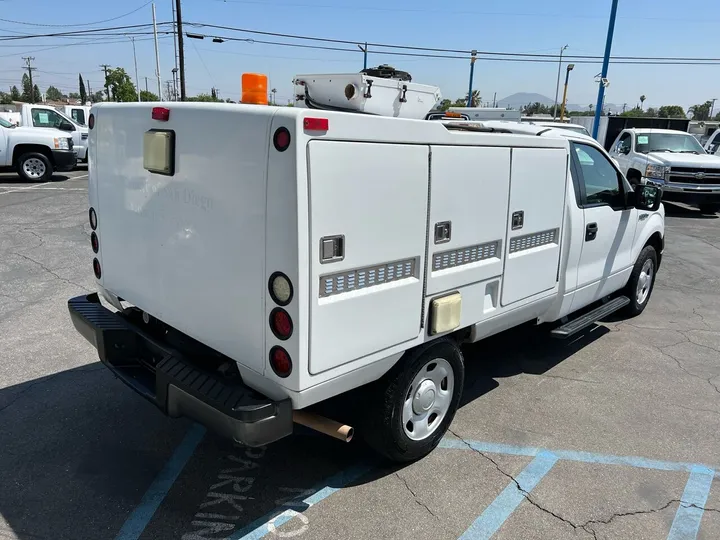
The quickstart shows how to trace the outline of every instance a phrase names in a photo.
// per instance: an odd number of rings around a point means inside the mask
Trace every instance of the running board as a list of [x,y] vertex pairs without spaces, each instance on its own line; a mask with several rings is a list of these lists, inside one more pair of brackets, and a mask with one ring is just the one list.
[[621,296],[601,305],[595,309],[551,331],[551,336],[560,339],[565,339],[572,336],[611,314],[621,309],[630,304],[630,299],[626,296]]

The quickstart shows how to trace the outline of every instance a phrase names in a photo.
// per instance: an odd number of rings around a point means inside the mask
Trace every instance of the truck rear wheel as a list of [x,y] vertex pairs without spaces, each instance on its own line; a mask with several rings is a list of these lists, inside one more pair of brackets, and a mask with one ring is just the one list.
[[375,451],[395,462],[407,462],[419,459],[430,453],[440,443],[454,417],[463,391],[464,375],[464,359],[459,346],[453,341],[442,338],[408,351],[396,366],[382,378],[371,385],[364,414],[365,418],[361,431],[366,441]]
[[657,252],[653,246],[648,245],[644,247],[637,259],[626,288],[626,294],[630,299],[630,304],[624,310],[626,315],[632,317],[639,315],[643,312],[649,301],[654,284],[657,268]]
[[37,152],[30,152],[20,156],[17,162],[17,172],[23,180],[30,182],[45,182],[49,181],[53,173],[53,167],[48,157],[41,153]]

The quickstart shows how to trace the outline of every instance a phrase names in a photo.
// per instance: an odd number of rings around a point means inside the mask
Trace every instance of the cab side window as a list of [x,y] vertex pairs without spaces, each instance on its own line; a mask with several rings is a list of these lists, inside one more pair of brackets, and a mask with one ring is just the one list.
[[617,145],[616,149],[617,153],[622,154],[626,154],[630,152],[631,148],[631,133],[625,133],[620,139]]
[[577,143],[572,143],[573,159],[580,176],[581,206],[597,206],[606,205],[614,207],[623,207],[624,194],[620,175],[610,161],[597,149],[589,145]]
[[72,118],[78,123],[82,125],[86,124],[85,119],[85,111],[82,109],[72,109],[71,114]]
[[56,112],[48,109],[33,109],[31,113],[33,125],[35,127],[55,128],[61,125],[64,119]]

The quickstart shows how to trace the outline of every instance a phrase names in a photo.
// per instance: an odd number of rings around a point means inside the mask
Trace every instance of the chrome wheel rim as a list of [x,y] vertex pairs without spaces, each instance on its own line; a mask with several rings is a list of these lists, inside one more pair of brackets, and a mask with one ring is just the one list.
[[35,158],[30,158],[23,163],[23,170],[25,174],[29,177],[34,178],[40,178],[44,176],[47,170],[45,165],[41,159]]
[[440,358],[429,361],[421,368],[406,391],[402,413],[403,429],[408,438],[415,441],[421,441],[432,435],[442,423],[450,408],[454,387],[454,374],[453,369],[449,362]]
[[649,295],[653,279],[653,263],[651,259],[647,259],[644,263],[639,276],[636,292],[636,299],[638,304],[641,305],[645,303]]

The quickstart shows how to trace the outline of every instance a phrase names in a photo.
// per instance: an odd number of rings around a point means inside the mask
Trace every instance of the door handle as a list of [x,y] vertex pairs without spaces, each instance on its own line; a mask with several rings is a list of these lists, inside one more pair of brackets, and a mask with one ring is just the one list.
[[591,241],[595,239],[597,235],[598,229],[597,223],[589,223],[586,228],[586,232],[585,241]]

